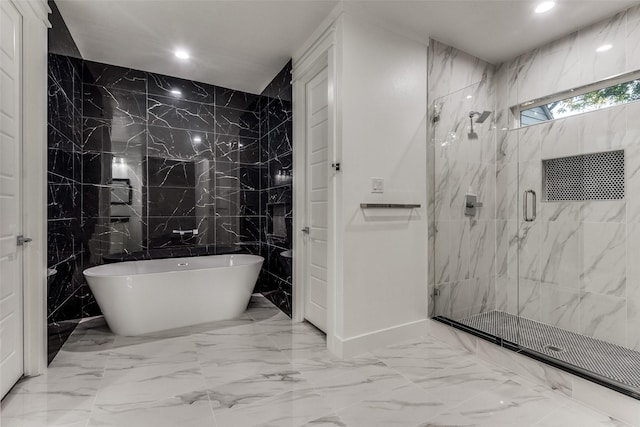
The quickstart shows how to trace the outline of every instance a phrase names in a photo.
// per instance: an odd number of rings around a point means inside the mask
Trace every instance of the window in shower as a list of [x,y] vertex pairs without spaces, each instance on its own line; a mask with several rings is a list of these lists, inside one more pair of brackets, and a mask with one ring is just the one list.
[[527,126],[566,117],[640,100],[640,72],[634,72],[592,84],[574,89],[539,100],[526,102],[516,107],[519,111],[520,127]]

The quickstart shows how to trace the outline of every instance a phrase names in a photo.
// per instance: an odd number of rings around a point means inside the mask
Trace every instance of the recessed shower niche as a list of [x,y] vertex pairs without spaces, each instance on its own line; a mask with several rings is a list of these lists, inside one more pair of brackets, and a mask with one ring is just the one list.
[[290,208],[284,203],[267,203],[267,209],[268,215],[271,220],[269,223],[267,230],[267,238],[270,239],[275,243],[282,242],[286,242],[288,235],[285,219],[286,213]]
[[597,200],[617,200],[624,199],[625,189],[625,161],[624,150],[595,153],[543,160],[542,159],[543,195],[543,201],[574,201]]

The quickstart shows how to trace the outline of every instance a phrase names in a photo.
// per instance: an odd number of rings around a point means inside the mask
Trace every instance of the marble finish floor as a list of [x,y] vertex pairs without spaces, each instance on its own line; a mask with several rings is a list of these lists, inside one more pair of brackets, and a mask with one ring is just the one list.
[[579,404],[554,391],[532,384],[512,373],[428,336],[391,346],[347,360],[336,359],[326,351],[324,336],[309,324],[292,324],[289,318],[261,297],[254,297],[248,310],[241,318],[136,338],[114,336],[99,318],[81,323],[51,364],[46,375],[21,381],[2,402],[0,424],[4,427],[74,426],[163,427],[237,427],[250,426],[365,427],[524,426],[551,427],[625,426],[619,422]]

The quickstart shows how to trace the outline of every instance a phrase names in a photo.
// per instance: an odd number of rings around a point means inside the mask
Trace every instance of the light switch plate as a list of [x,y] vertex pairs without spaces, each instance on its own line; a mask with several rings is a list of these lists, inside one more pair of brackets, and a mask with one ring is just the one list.
[[384,193],[384,179],[382,178],[371,178],[371,189],[372,193]]

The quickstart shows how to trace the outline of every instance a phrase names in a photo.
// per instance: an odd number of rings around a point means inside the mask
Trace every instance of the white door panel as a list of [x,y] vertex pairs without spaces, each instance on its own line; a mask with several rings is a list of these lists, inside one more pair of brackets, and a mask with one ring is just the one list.
[[22,249],[16,245],[17,236],[20,232],[22,215],[21,208],[21,121],[21,15],[10,2],[0,1],[0,8],[0,237],[0,397],[3,397],[22,375],[23,371],[23,314],[22,291]]
[[306,269],[305,318],[322,330],[326,332],[327,319],[327,277],[328,199],[329,156],[328,143],[328,87],[327,72],[325,68],[307,84],[306,92],[307,98],[307,168],[307,182],[306,223],[309,228],[307,243]]

